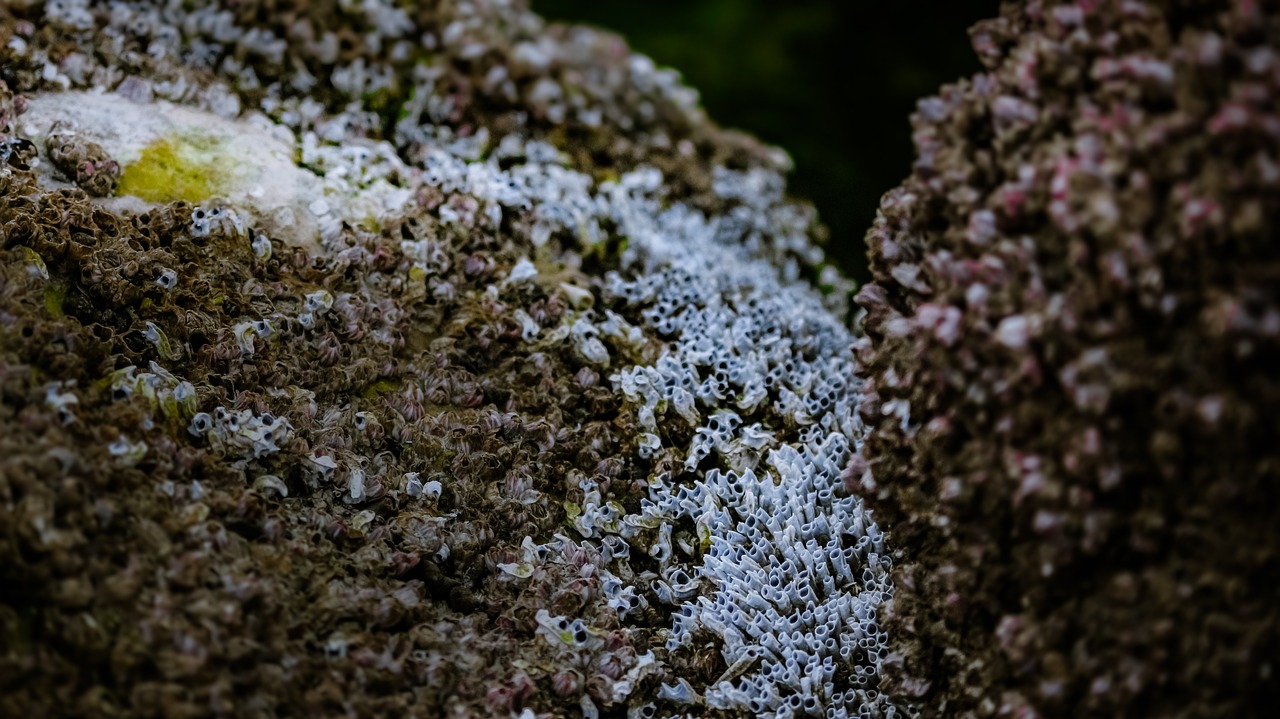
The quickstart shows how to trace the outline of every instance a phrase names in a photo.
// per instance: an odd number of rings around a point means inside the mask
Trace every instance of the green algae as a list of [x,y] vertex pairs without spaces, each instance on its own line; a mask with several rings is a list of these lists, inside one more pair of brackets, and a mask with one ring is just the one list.
[[374,399],[393,392],[400,388],[401,383],[391,380],[383,380],[375,382],[368,386],[361,392],[361,396],[365,399]]
[[44,296],[44,306],[48,314],[54,318],[62,318],[64,315],[64,307],[67,291],[67,287],[63,284],[54,282],[49,284],[46,289]]
[[144,148],[139,159],[124,169],[117,191],[117,195],[131,195],[150,202],[185,201],[195,203],[206,200],[213,196],[233,178],[235,173],[228,160],[227,139],[199,133],[188,133],[166,138],[161,138]]

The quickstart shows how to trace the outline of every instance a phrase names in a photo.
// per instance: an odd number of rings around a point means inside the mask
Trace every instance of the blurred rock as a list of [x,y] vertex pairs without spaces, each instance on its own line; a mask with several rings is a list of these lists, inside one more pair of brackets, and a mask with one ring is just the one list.
[[868,237],[874,281],[857,296],[867,313],[858,357],[864,368],[860,411],[871,429],[852,490],[865,492],[897,551],[885,689],[934,716],[1264,716],[1279,698],[1272,672],[1280,642],[1275,575],[1280,544],[1280,372],[1280,246],[1276,242],[1280,203],[1280,8],[1269,2],[1045,2],[1007,3],[1000,17],[972,29],[974,47],[988,70],[922,101],[912,119],[918,156],[911,177],[886,196]]

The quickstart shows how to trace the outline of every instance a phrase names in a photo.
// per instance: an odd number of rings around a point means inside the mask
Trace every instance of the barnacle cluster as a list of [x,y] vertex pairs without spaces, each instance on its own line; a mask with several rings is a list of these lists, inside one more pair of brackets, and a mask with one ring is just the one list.
[[101,197],[113,194],[119,181],[120,165],[108,155],[99,144],[86,137],[70,123],[56,122],[46,136],[46,150],[48,159],[64,174],[91,195]]
[[[844,282],[821,262],[811,210],[784,199],[785,156],[707,122],[694,92],[607,33],[545,24],[518,2],[100,2],[53,0],[0,7],[0,117],[6,163],[0,170],[0,715],[111,716],[334,714],[416,716],[903,716],[878,690],[887,638],[879,611],[893,593],[884,536],[840,475],[863,440]],[[121,164],[117,186],[71,173],[98,151]],[[261,139],[261,157],[234,149],[241,130]]]
[[[782,204],[776,174],[717,172],[714,191],[735,205],[714,222],[685,209],[639,212],[625,204],[617,223],[631,240],[620,264],[636,278],[607,273],[605,294],[638,308],[641,319],[672,345],[656,363],[626,368],[613,379],[637,413],[643,451],[655,458],[658,471],[637,515],[614,518],[593,502],[578,521],[581,531],[611,531],[610,522],[619,522],[621,536],[656,534],[648,554],[659,563],[659,575],[648,580],[660,603],[679,607],[665,645],[676,659],[714,635],[727,667],[702,689],[708,707],[760,715],[895,713],[879,700],[875,679],[886,638],[876,623],[877,608],[890,595],[884,539],[855,496],[836,496],[837,479],[862,431],[854,406],[852,338],[815,289],[782,279],[805,263],[807,217]],[[635,186],[657,187],[661,176],[652,172],[629,177]],[[769,261],[744,261],[742,247],[760,247]],[[680,672],[685,680],[698,678],[696,665]],[[835,296],[828,303],[839,309],[843,299]]]
[[938,716],[1263,716],[1274,707],[1280,628],[1276,612],[1280,516],[1277,512],[1280,304],[1276,275],[1280,208],[1280,9],[1275,2],[1036,1],[1006,4],[1000,18],[976,26],[971,35],[986,71],[921,102],[913,119],[918,160],[906,184],[887,194],[868,238],[875,279],[856,298],[867,311],[858,357],[866,372],[858,406],[870,436],[849,470],[849,486],[877,508],[897,547],[912,549],[896,563],[889,633],[893,650],[882,665],[886,690]]

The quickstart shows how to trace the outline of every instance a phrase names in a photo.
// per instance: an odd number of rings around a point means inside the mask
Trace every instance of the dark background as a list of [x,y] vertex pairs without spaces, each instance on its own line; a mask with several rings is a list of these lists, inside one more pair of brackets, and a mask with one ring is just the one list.
[[980,67],[969,45],[967,29],[978,20],[998,14],[997,0],[533,0],[532,8],[549,19],[598,25],[624,35],[632,48],[682,72],[686,82],[699,90],[709,115],[720,124],[741,129],[788,150],[797,165],[788,185],[792,194],[812,200],[831,233],[827,254],[847,273],[862,282],[867,278],[863,235],[872,222],[880,196],[908,175],[913,158],[908,117],[918,99],[935,93],[941,85],[978,72]]

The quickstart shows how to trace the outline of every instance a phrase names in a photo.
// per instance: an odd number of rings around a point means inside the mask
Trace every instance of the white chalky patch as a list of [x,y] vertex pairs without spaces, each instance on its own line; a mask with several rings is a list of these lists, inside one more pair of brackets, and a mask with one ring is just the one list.
[[[324,192],[319,177],[295,165],[292,132],[259,115],[243,120],[227,120],[215,114],[162,101],[140,104],[113,93],[73,91],[33,94],[22,120],[23,132],[41,147],[53,122],[69,120],[101,147],[126,170],[141,158],[145,149],[159,142],[170,142],[184,160],[197,164],[216,161],[219,168],[231,168],[219,178],[216,200],[245,214],[278,239],[302,247],[316,247],[320,226],[306,205]],[[149,205],[137,198],[126,196],[99,201],[115,209],[142,209]],[[45,161],[38,170],[42,182],[51,185],[60,184],[51,166]],[[291,217],[285,222],[279,221],[288,213]]]

